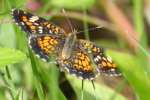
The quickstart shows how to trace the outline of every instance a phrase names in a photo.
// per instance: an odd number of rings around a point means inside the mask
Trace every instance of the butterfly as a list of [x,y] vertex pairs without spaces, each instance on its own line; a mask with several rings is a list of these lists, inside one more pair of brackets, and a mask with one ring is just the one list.
[[45,61],[50,62],[50,57],[51,53],[56,55],[56,59],[55,59],[61,70],[66,71],[71,74],[73,74],[82,79],[82,80],[86,79],[90,80],[94,80],[96,76],[100,74],[100,73],[112,76],[119,76],[120,72],[118,68],[111,59],[111,58],[106,56],[105,51],[103,48],[98,46],[94,43],[90,41],[82,39],[77,39],[76,34],[78,32],[74,31],[69,33],[66,33],[63,29],[49,21],[45,19],[24,11],[16,9],[12,9],[12,15],[14,20],[18,26],[20,26],[22,30],[28,34],[28,43],[30,47],[37,56]]

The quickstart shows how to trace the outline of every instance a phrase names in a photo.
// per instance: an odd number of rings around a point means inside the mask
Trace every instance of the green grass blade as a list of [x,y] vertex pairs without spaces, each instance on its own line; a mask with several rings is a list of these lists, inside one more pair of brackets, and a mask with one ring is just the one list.
[[29,53],[31,61],[32,70],[34,75],[33,78],[34,76],[34,83],[37,93],[38,96],[40,100],[45,100],[44,97],[45,99],[44,94],[41,83],[39,78],[39,74],[37,68],[37,66],[38,68],[37,63],[34,57],[34,56],[29,48]]
[[15,98],[15,100],[23,100],[23,90],[21,89],[19,89],[17,94]]
[[[54,63],[47,63],[49,64],[39,61],[38,66],[39,64],[40,75],[43,81],[48,87],[48,98],[54,100],[67,100],[66,98],[61,91],[59,87],[58,81],[59,75],[59,71],[57,67]],[[45,68],[46,66],[46,70]]]
[[133,0],[133,9],[134,13],[133,11],[134,15],[133,18],[134,16],[134,23],[136,31],[140,34],[138,34],[140,37],[140,44],[145,47],[147,47],[147,37],[145,33],[144,26],[144,17],[143,6],[143,2],[144,4],[143,0]]
[[134,90],[140,100],[148,100],[150,97],[149,93],[150,87],[150,79],[145,68],[146,64],[141,61],[136,57],[130,54],[125,53],[121,53],[112,51],[109,51],[109,53],[118,65],[122,71],[123,75],[129,83]]
[[[118,93],[117,93],[113,90],[109,88],[104,85],[100,84],[95,83],[97,82],[94,83],[96,88],[95,93],[91,82],[92,81],[89,81],[85,80],[84,83],[84,93],[83,100],[96,100],[94,99],[98,98],[98,100],[110,100],[114,94],[114,93],[116,94],[114,100],[127,100],[126,98]],[[76,78],[76,77],[69,75],[67,75],[67,77],[75,91],[78,97],[78,100],[82,99],[81,98],[81,91],[82,93],[81,88],[81,82],[82,80]]]

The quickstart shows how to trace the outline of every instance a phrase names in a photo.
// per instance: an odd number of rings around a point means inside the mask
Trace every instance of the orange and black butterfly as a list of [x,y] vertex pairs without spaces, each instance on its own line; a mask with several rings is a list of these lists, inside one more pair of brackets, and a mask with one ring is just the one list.
[[77,39],[76,35],[76,31],[70,32],[72,33],[67,33],[61,28],[57,26],[45,19],[34,15],[30,13],[25,12],[21,10],[14,9],[13,8],[12,13],[13,18],[18,25],[22,28],[22,30],[28,33],[28,39],[30,48],[31,48],[38,57],[48,62],[50,62],[49,56],[52,54],[56,54],[56,61],[59,66],[60,69],[69,72],[70,74],[74,74],[84,80],[85,79],[93,80],[100,73],[112,76],[116,76],[120,75],[118,68],[113,62],[110,57],[107,57],[103,48],[98,46],[94,43],[86,40],[81,39]]

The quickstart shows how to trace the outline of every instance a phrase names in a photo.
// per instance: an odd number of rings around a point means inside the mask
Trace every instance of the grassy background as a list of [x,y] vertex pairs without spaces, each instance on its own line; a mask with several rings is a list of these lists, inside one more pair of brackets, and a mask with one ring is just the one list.
[[[137,100],[135,99],[144,100],[148,100],[150,97],[149,95],[150,91],[150,75],[149,52],[149,45],[148,41],[149,37],[149,31],[147,27],[149,27],[149,14],[145,12],[149,10],[150,3],[148,0],[142,1],[144,0],[121,0],[123,1],[115,0],[114,1],[108,0],[81,0],[80,2],[76,0],[38,0],[40,1],[32,0],[0,0],[0,15],[0,99],[3,100],[9,99],[18,100],[43,100],[47,99],[56,100],[95,100],[96,98],[99,100]],[[59,71],[55,64],[46,63],[35,57],[31,50],[29,50],[27,44],[26,34],[19,29],[12,21],[11,17],[10,12],[12,8],[16,8],[28,10],[31,12],[36,13],[36,15],[42,16],[48,19],[62,27],[67,31],[70,32],[64,14],[62,14],[60,10],[65,7],[68,16],[71,20],[75,29],[81,30],[85,30],[85,34],[79,34],[79,38],[85,36],[85,38],[97,43],[97,45],[105,47],[108,51],[107,54],[111,56],[118,66],[122,72],[123,76],[118,78],[107,77],[103,76],[103,75],[96,79],[95,84],[96,89],[95,92],[90,81],[84,81],[84,91],[82,92],[81,87],[81,80],[73,76],[68,75],[63,73]],[[94,27],[97,26],[103,26],[104,28],[89,32],[87,31],[89,27]],[[84,96],[82,97],[83,92]]]

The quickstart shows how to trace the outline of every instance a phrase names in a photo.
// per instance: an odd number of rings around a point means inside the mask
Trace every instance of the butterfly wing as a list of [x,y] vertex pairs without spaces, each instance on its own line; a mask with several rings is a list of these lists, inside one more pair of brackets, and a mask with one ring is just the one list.
[[78,49],[77,51],[74,51],[71,57],[67,59],[63,59],[60,57],[57,59],[58,65],[62,68],[66,69],[69,73],[74,75],[82,79],[87,79],[92,80],[96,77],[97,73],[97,71],[95,71],[91,64],[91,63],[90,59],[86,53]]
[[34,15],[30,13],[22,11],[23,10],[13,9],[12,11],[12,15],[14,20],[16,23],[17,24],[22,28],[22,30],[29,34],[35,33],[44,34],[54,34],[61,35],[65,35],[66,32],[61,28],[57,26],[45,19]]
[[[91,80],[95,79],[96,75],[97,76],[98,72],[94,67],[93,69],[92,64],[90,58],[85,50],[83,50],[78,47],[80,45],[76,44],[75,44],[73,48],[70,57],[69,55],[69,59],[67,55],[66,57],[68,58],[64,58],[64,57],[60,55],[57,59],[57,62],[60,68],[60,69],[64,69],[71,74],[72,74],[82,79],[86,79]],[[65,51],[68,52],[70,51]],[[67,54],[66,52],[65,54]]]
[[111,58],[106,56],[103,48],[99,47],[93,43],[89,41],[85,40],[79,40],[79,43],[78,43],[80,46],[80,48],[85,50],[92,55],[92,59],[93,61],[97,66],[98,71],[101,73],[103,73],[107,75],[113,76],[117,76],[121,75],[119,70],[118,68],[111,59]]
[[51,54],[55,54],[59,51],[58,50],[60,47],[62,40],[61,38],[60,40],[60,37],[53,35],[31,35],[29,38],[29,45],[30,47],[34,52],[37,56],[45,61],[49,62],[49,55]]

